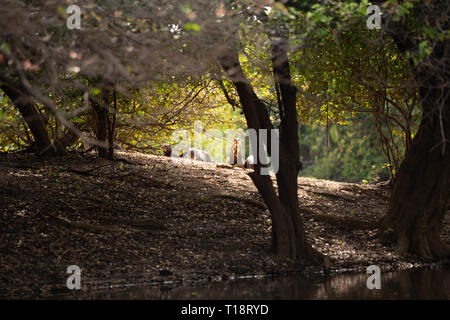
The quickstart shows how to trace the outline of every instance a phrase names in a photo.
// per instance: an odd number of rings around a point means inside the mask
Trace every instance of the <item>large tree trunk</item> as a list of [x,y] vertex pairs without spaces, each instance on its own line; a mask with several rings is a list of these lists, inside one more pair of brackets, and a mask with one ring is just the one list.
[[280,150],[279,154],[280,162],[279,170],[277,174],[278,190],[280,202],[286,210],[294,231],[295,246],[297,253],[297,257],[308,258],[306,259],[321,261],[322,257],[313,249],[307,241],[304,227],[299,215],[298,190],[298,175],[299,171],[302,167],[300,160],[298,115],[296,105],[296,96],[297,90],[292,82],[287,53],[288,47],[288,42],[286,38],[280,37],[271,41],[272,64],[274,75],[275,85],[278,98],[279,112],[281,121],[280,128]]
[[[299,154],[297,113],[295,105],[295,99],[296,91],[291,81],[287,56],[284,47],[276,45],[273,49],[274,73],[277,85],[280,89],[280,98],[282,102],[279,113],[283,113],[280,135],[280,170],[277,175],[278,189],[279,193],[277,197],[269,175],[261,175],[261,163],[259,157],[254,172],[249,174],[271,213],[272,221],[272,249],[279,258],[290,258],[296,260],[305,260],[311,263],[323,263],[323,256],[313,249],[307,241],[306,235],[298,212],[297,178],[300,167]],[[238,52],[236,47],[232,45],[228,47],[222,47],[218,57],[219,61],[236,88],[238,93],[247,123],[249,129],[256,129],[258,141],[259,139],[258,129],[272,129],[273,127],[264,105],[258,98],[242,70],[238,57]],[[267,144],[265,149],[270,150]]]
[[56,151],[50,139],[41,116],[31,98],[25,94],[25,90],[16,86],[10,81],[3,81],[1,88],[4,93],[8,96],[22,115],[30,130],[34,138],[35,144],[34,146],[37,153],[41,155],[47,155],[54,154]]
[[110,101],[109,96],[109,92],[103,92],[101,101],[93,100],[93,108],[95,117],[95,130],[97,142],[97,148],[99,157],[103,158],[112,159],[113,157],[113,147],[112,143],[108,143],[112,138],[109,133],[111,130],[112,125],[109,118],[109,109],[108,111]]
[[[444,258],[449,256],[450,250],[440,239],[442,223],[447,212],[450,190],[450,91],[446,83],[448,76],[444,65],[448,66],[448,59],[449,41],[445,40],[435,47],[429,61],[437,65],[442,64],[442,69],[438,70],[432,66],[413,66],[414,75],[418,84],[423,110],[422,118],[418,132],[413,140],[411,148],[400,167],[397,178],[391,198],[389,211],[383,222],[382,234],[385,239],[393,242],[400,253],[412,253],[428,259]],[[410,50],[413,42],[406,38],[402,39],[393,37],[402,51]]]
[[[442,128],[440,118],[440,113],[436,110],[437,100],[443,92],[437,89],[428,89],[422,88],[420,93],[428,98],[423,101],[424,110],[423,117],[418,132],[413,141],[413,145],[406,158],[401,165],[391,199],[389,211],[383,223],[383,231],[392,230],[389,240],[394,241],[400,253],[413,253],[425,258],[446,258],[450,253],[447,246],[441,242],[440,237],[442,223],[447,211],[450,189],[450,103],[449,94],[447,89],[446,105],[442,114]],[[444,132],[446,142],[443,141],[441,128]],[[442,144],[446,143],[444,154]]]

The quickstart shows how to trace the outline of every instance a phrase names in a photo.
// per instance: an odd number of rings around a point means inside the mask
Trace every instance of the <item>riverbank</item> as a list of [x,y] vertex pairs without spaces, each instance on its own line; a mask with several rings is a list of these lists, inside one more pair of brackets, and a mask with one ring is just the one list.
[[[290,274],[294,273],[317,277],[324,275],[321,269],[273,259],[269,251],[271,232],[270,217],[245,169],[185,160],[173,161],[169,158],[134,153],[118,152],[116,161],[101,160],[92,155],[84,157],[76,155],[62,158],[40,159],[30,155],[0,154],[0,285],[2,298],[43,298],[66,293],[67,265],[78,265],[82,270],[82,294],[89,294],[89,291],[132,283],[179,283],[189,281],[219,281],[245,276],[261,276]],[[308,237],[315,248],[330,257],[332,273],[347,271],[363,271],[368,265],[377,264],[385,271],[418,267],[428,264],[411,256],[399,257],[391,248],[383,246],[376,237],[377,230],[369,227],[386,213],[390,190],[386,185],[363,185],[328,181],[301,177],[299,181],[299,194],[301,209]],[[450,220],[447,214],[442,238],[450,244]]]

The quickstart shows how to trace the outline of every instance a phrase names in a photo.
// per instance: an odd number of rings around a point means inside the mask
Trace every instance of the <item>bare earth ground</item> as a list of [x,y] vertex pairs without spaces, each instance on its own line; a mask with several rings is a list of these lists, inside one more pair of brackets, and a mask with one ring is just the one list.
[[[67,265],[81,266],[83,289],[87,291],[135,283],[175,283],[198,280],[226,280],[248,275],[314,274],[320,276],[322,271],[314,267],[274,260],[269,251],[271,232],[270,219],[252,182],[245,169],[186,160],[175,162],[170,158],[123,152],[118,152],[116,161],[101,160],[91,155],[84,157],[77,155],[61,158],[41,159],[30,155],[0,154],[0,298],[41,298],[66,292]],[[332,272],[363,270],[369,265],[377,264],[384,270],[403,269],[421,266],[427,264],[413,257],[400,257],[390,248],[383,246],[375,236],[378,229],[358,227],[358,222],[373,223],[386,213],[390,188],[384,185],[365,185],[335,182],[301,177],[299,181],[299,196],[302,214],[309,239],[315,248],[332,259]],[[450,218],[447,214],[442,236],[445,241],[450,242]]]

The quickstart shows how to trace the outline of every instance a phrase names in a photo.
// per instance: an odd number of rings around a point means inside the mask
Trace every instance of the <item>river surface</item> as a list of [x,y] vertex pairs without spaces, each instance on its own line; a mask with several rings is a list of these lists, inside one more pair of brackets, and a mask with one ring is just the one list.
[[333,275],[324,279],[312,279],[285,277],[279,278],[248,279],[201,283],[188,285],[160,286],[133,286],[126,288],[118,288],[91,292],[83,298],[94,299],[223,299],[227,300],[234,299],[369,299],[450,299],[450,269],[421,269],[381,273],[381,289],[368,290],[366,282],[370,274],[345,274]]

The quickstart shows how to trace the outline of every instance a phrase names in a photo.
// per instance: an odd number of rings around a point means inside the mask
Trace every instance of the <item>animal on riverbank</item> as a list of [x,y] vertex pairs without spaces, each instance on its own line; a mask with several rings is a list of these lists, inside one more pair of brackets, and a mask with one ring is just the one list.
[[253,169],[255,168],[255,160],[253,155],[249,155],[251,156],[247,157],[244,163],[244,168],[248,168]]
[[211,157],[209,153],[195,148],[190,148],[182,154],[182,157],[185,158],[189,158],[192,160],[202,161],[207,162],[212,162]]
[[161,147],[164,156],[171,157],[172,155],[172,148],[170,144],[164,143],[166,144],[162,144]]
[[164,156],[170,157],[183,158],[188,158],[192,160],[202,161],[207,162],[212,162],[211,156],[208,152],[194,148],[190,148],[186,151],[183,152],[180,156],[174,155],[173,156],[172,146],[169,144],[162,144],[161,147]]
[[241,150],[241,143],[239,138],[234,138],[233,141],[231,148],[230,154],[228,158],[228,163],[232,165],[243,165],[243,162]]
[[[256,163],[255,158],[253,155],[251,155],[247,157],[244,163],[244,168],[253,169],[254,171]],[[268,164],[261,164],[261,168],[268,168],[271,166]]]

